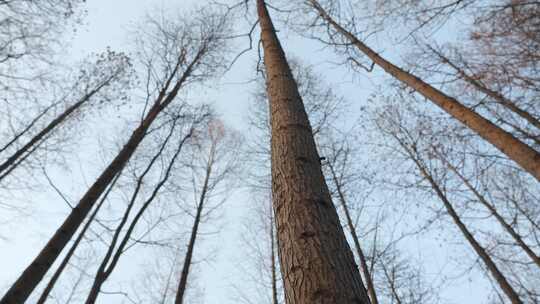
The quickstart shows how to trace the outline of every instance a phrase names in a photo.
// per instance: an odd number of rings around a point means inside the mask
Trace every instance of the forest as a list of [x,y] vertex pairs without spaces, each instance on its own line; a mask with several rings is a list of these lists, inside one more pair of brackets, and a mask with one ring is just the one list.
[[0,304],[42,303],[261,304],[540,304],[540,1],[517,0],[0,0]]

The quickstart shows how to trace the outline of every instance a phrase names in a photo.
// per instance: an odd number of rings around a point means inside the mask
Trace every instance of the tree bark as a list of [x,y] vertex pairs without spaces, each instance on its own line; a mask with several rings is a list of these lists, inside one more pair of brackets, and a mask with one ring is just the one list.
[[88,190],[77,205],[71,212],[63,223],[39,254],[25,270],[11,287],[0,301],[0,304],[24,303],[52,265],[66,245],[73,236],[84,220],[96,202],[117,174],[126,164],[144,138],[147,131],[157,117],[175,98],[183,84],[190,75],[192,70],[200,59],[205,49],[201,49],[168,94],[165,90],[168,88],[168,85],[162,90],[153,105],[144,119],[141,123],[134,131],[127,142],[109,165],[102,173]]
[[370,299],[372,304],[378,304],[378,301],[375,289],[374,288],[373,279],[371,274],[363,251],[361,247],[359,238],[356,231],[356,228],[353,222],[345,196],[343,192],[342,186],[337,177],[336,173],[332,164],[329,161],[327,164],[329,168],[341,203],[346,217],[347,225],[351,234],[355,247],[357,253],[359,258],[361,267],[360,267],[366,281],[367,289]]
[[490,143],[540,181],[540,153],[514,137],[513,135],[500,128],[485,118],[465,106],[455,99],[445,94],[414,75],[396,66],[382,57],[362,42],[353,34],[342,27],[328,14],[316,0],[308,0],[311,4],[324,20],[338,32],[349,40],[357,49],[363,53],[390,75],[412,88],[468,127],[481,137]]
[[519,107],[511,100],[505,97],[500,93],[490,89],[480,82],[469,75],[462,69],[451,61],[445,56],[440,52],[433,48],[429,47],[433,53],[435,53],[441,60],[443,62],[447,64],[451,67],[458,73],[461,78],[481,92],[492,98],[504,107],[518,115],[537,128],[540,129],[540,121],[528,112],[524,110]]
[[323,176],[319,157],[306,112],[295,81],[263,0],[258,0],[257,5],[267,78],[267,91],[269,99],[272,136],[271,140],[272,192],[281,269],[284,280],[285,299],[287,304],[368,304],[369,300],[356,265]]

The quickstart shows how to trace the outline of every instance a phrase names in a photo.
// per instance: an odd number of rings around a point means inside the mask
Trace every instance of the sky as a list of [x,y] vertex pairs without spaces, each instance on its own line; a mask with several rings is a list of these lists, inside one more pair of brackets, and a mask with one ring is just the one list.
[[[188,9],[199,1],[194,0],[168,1],[136,0],[87,0],[87,15],[82,26],[78,29],[67,51],[74,62],[92,53],[102,51],[107,47],[117,50],[129,50],[129,31],[144,14],[159,6],[181,10]],[[199,249],[203,251],[207,248],[217,248],[215,256],[210,263],[202,263],[197,276],[198,285],[205,287],[204,303],[213,304],[236,303],[232,295],[232,285],[248,284],[237,271],[236,263],[242,262],[242,246],[239,241],[241,232],[240,224],[246,214],[245,209],[251,203],[247,191],[241,189],[233,194],[228,201],[224,213],[223,226],[219,235],[205,240]],[[9,227],[8,235],[14,235],[18,237],[0,241],[0,287],[7,286],[35,255],[65,216],[67,208],[52,193],[35,193],[25,199],[39,202],[33,209],[39,215],[21,219]],[[334,64],[337,60],[331,50],[324,49],[316,42],[301,38],[294,33],[283,30],[278,33],[289,56],[297,57],[315,66],[316,71],[324,72],[325,80],[345,96],[350,103],[361,103],[366,101],[378,84],[385,78],[378,72],[367,75],[353,75],[345,69]],[[227,124],[242,132],[247,131],[246,119],[250,104],[250,89],[248,81],[255,76],[254,66],[258,56],[254,50],[242,56],[227,74],[213,88],[187,94],[194,98],[212,103]],[[484,286],[474,285],[472,280],[470,284],[465,283],[449,294],[458,303],[479,303],[482,299]],[[124,303],[117,298],[102,296],[97,303]],[[82,179],[74,171],[73,175],[57,177],[67,182]],[[84,183],[89,183],[95,173],[87,169]],[[247,39],[237,42],[239,50],[247,46]],[[117,275],[129,275],[129,270],[123,269]],[[70,189],[75,197],[77,193],[74,189]],[[355,106],[353,111],[358,111],[359,106]],[[454,252],[445,252],[450,257]],[[54,201],[55,207],[49,208]],[[22,230],[20,223],[25,223]]]

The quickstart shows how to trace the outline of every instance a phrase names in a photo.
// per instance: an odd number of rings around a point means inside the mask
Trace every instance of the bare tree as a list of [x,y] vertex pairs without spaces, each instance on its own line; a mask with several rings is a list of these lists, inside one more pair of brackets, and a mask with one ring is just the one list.
[[537,161],[540,155],[537,151],[527,145],[479,114],[468,108],[457,100],[451,97],[412,74],[398,67],[381,56],[368,46],[353,32],[345,28],[336,21],[318,1],[310,0],[309,3],[328,28],[333,45],[339,46],[349,44],[341,42],[343,40],[355,46],[356,49],[371,59],[373,63],[379,66],[392,76],[418,92],[465,125],[487,141],[496,147],[503,153],[513,160],[537,179],[540,180],[540,162]]
[[378,285],[387,303],[406,304],[437,303],[438,300],[437,293],[424,278],[422,271],[418,266],[412,266],[410,262],[405,259],[399,257],[403,256],[396,249],[387,251],[381,258],[383,260],[377,264],[383,278],[379,280]]
[[328,177],[331,181],[335,190],[335,194],[342,208],[345,218],[346,224],[351,236],[360,264],[360,269],[363,275],[366,286],[371,302],[375,304],[379,303],[373,279],[369,265],[358,235],[356,226],[352,216],[345,188],[347,183],[351,181],[351,177],[346,170],[350,167],[353,160],[352,149],[348,143],[344,140],[340,140],[340,136],[338,134],[330,136],[329,143],[324,145],[323,152],[325,156],[325,160],[324,164],[328,172]]
[[281,265],[284,280],[285,298],[287,303],[369,303],[360,275],[356,269],[353,255],[347,242],[323,176],[312,130],[294,79],[276,34],[264,1],[257,1],[257,7],[264,51],[264,60],[267,73],[267,87],[270,105],[272,132],[272,189]]
[[[169,178],[177,160],[185,144],[192,137],[196,127],[209,115],[203,112],[201,115],[195,114],[191,125],[186,128],[180,128],[180,132],[186,132],[178,134],[179,130],[175,130],[178,119],[187,117],[187,113],[178,113],[173,119],[170,130],[159,149],[149,162],[141,174],[137,176],[136,183],[133,192],[120,222],[116,228],[109,247],[96,273],[92,287],[85,302],[88,303],[95,303],[102,286],[114,270],[132,237],[132,234],[142,216],[159,194],[160,189],[165,186]],[[166,163],[164,171],[148,197],[144,199],[142,204],[129,223],[128,223],[131,213],[139,196],[145,178],[165,150],[169,141],[174,134],[176,138],[179,138],[170,158]],[[123,229],[126,224],[128,224],[126,232],[121,236]]]
[[[99,211],[104,204],[115,185],[121,175],[121,171],[115,178],[94,209],[92,213],[89,217],[81,231],[69,250],[64,257],[61,263],[50,279],[38,300],[37,303],[42,304],[46,302],[50,294],[59,278],[68,265],[72,256],[73,256],[79,245],[84,238],[86,232],[91,226]],[[81,277],[85,273],[81,272]]]
[[432,52],[444,63],[448,64],[451,68],[455,70],[462,79],[479,91],[485,94],[509,110],[520,116],[533,126],[540,129],[540,120],[539,120],[526,110],[522,109],[513,101],[496,91],[491,89],[486,85],[468,73],[445,55],[441,51],[436,49],[432,47],[429,47]]
[[[10,153],[0,165],[0,182],[26,160],[30,154],[36,151],[35,147],[39,146],[49,138],[62,125],[73,116],[89,110],[88,108],[100,106],[111,99],[121,98],[121,96],[112,92],[125,90],[128,85],[129,78],[126,79],[130,71],[130,63],[128,58],[124,54],[111,51],[107,51],[99,56],[97,60],[91,67],[82,69],[79,76],[75,80],[74,88],[70,88],[70,90],[64,98],[73,100],[56,102],[47,107],[36,116],[23,130],[19,132],[2,147],[1,151]],[[34,124],[54,106],[53,105],[65,104],[65,109],[61,112],[14,151],[6,151],[11,146],[15,144],[20,140],[22,135],[29,132]]]
[[[209,205],[211,197],[215,195],[222,183],[226,182],[238,169],[239,163],[236,155],[238,151],[239,139],[218,120],[215,120],[210,122],[204,131],[197,137],[198,141],[194,156],[196,163],[193,164],[193,178],[194,192],[198,193],[195,204],[196,208],[194,219],[179,281],[176,296],[175,303],[179,304],[184,302],[185,295],[189,276],[194,257],[194,252],[201,224],[224,202],[223,198],[218,204]],[[200,177],[196,175],[199,170],[203,171]],[[197,158],[201,162],[202,166],[197,163]],[[230,184],[226,190],[231,191]]]
[[398,113],[396,109],[387,108],[387,111],[379,116],[379,127],[381,132],[385,133],[392,137],[399,145],[403,151],[413,162],[423,178],[428,182],[432,190],[443,204],[446,211],[480,259],[482,260],[489,273],[512,303],[523,303],[520,296],[493,260],[486,249],[479,242],[463,221],[461,217],[457,212],[454,206],[446,194],[444,189],[439,183],[422,158],[420,150],[423,147],[417,142],[421,137],[411,133],[403,124],[402,118]]
[[241,237],[241,242],[244,249],[242,258],[237,267],[253,284],[252,290],[247,286],[233,286],[235,290],[235,300],[241,303],[249,304],[260,303],[279,304],[283,303],[283,291],[281,273],[279,268],[278,253],[276,241],[274,217],[272,209],[271,192],[270,184],[266,189],[266,196],[261,188],[254,188],[250,194],[254,203],[251,205],[243,224],[243,229]]
[[492,214],[502,227],[512,238],[516,243],[529,257],[539,268],[540,266],[540,257],[532,250],[530,246],[526,244],[521,235],[513,228],[511,224],[507,222],[505,218],[501,215],[495,206],[483,195],[474,187],[470,180],[465,177],[455,166],[451,164],[441,152],[434,148],[434,153],[436,153],[437,157],[447,166],[449,170],[455,174],[463,183],[474,195],[481,204]]
[[154,20],[150,20],[147,25],[146,32],[140,35],[148,39],[141,47],[141,53],[151,57],[142,59],[149,74],[149,81],[155,81],[156,86],[150,90],[148,102],[150,106],[144,117],[129,139],[116,156],[88,190],[55,234],[32,263],[23,273],[2,299],[0,303],[20,302],[26,300],[79,227],[96,202],[119,171],[131,157],[160,113],[174,101],[180,91],[186,84],[204,80],[213,75],[222,65],[222,61],[218,58],[224,51],[224,34],[227,30],[226,22],[227,18],[221,14],[203,16],[194,22],[187,22],[183,24],[166,23],[162,24]]

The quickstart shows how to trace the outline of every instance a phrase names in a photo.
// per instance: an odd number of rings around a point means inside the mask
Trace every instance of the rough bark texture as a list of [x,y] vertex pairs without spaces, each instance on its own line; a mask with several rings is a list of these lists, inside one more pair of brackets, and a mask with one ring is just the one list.
[[267,92],[269,98],[272,134],[271,143],[273,208],[274,206],[280,260],[284,283],[285,298],[286,304],[369,304],[369,299],[364,288],[351,250],[346,239],[322,173],[320,161],[306,112],[282,48],[278,40],[264,1],[258,0],[257,4],[267,77]]
[[366,259],[365,255],[360,244],[360,241],[358,236],[351,216],[349,211],[349,207],[345,198],[341,184],[338,180],[336,173],[332,164],[329,161],[328,166],[332,175],[332,179],[334,182],[340,201],[344,210],[345,215],[348,227],[352,237],[358,257],[360,261],[360,267],[365,279],[369,296],[372,304],[379,304],[378,299],[374,288],[373,279],[370,272]]
[[455,99],[445,94],[414,75],[396,66],[382,57],[362,42],[354,35],[345,29],[332,19],[317,1],[313,0],[308,0],[326,22],[338,32],[350,41],[357,49],[363,53],[386,72],[415,90],[472,130],[481,137],[490,143],[540,181],[540,153],[519,140],[509,133],[495,125],[491,122],[465,106]]
[[0,304],[5,304],[24,303],[29,296],[45,275],[82,223],[96,202],[116,175],[121,170],[131,157],[143,139],[147,131],[162,110],[168,106],[175,98],[181,86],[190,74],[193,67],[197,62],[203,53],[199,53],[191,64],[168,94],[163,90],[146,116],[139,126],[135,129],[128,141],[109,165],[102,173],[88,190],[77,205],[68,216],[64,222],[34,260],[24,271],[0,301]]
[[446,210],[462,234],[485,265],[487,270],[492,276],[510,301],[514,304],[521,304],[523,303],[518,295],[486,251],[476,239],[470,231],[457,213],[449,200],[432,176],[416,156],[412,150],[400,141],[400,145],[404,148],[414,162],[424,178],[429,182],[431,187],[442,202]]

